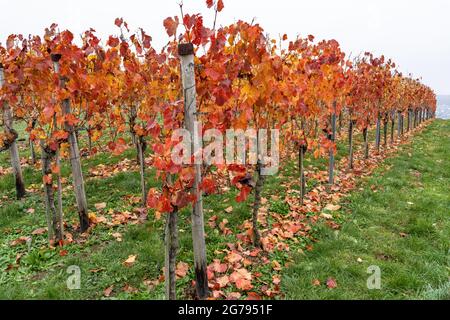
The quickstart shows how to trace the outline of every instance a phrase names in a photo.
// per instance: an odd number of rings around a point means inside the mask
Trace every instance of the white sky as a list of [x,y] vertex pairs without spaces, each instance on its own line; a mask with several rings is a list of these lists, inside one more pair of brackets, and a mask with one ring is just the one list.
[[[423,78],[423,82],[429,85],[439,94],[450,94],[450,83],[447,79],[450,75],[450,0],[279,0],[225,0],[225,10],[219,15],[219,24],[227,24],[240,19],[250,21],[254,18],[274,37],[286,32],[291,38],[298,34],[305,36],[312,33],[318,39],[337,39],[345,51],[354,55],[367,51],[385,55],[398,63],[402,72]],[[179,11],[177,4],[180,0],[151,1],[135,0],[110,0],[106,1],[94,0],[43,0],[37,1],[27,0],[0,0],[0,42],[4,42],[8,34],[42,34],[44,29],[54,22],[59,24],[61,29],[69,29],[76,35],[91,27],[97,30],[101,37],[118,32],[113,23],[116,17],[123,17],[133,29],[141,27],[154,38],[153,45],[158,49],[168,41],[162,22],[168,16],[178,15]],[[203,13],[208,26],[212,26],[213,12],[206,10],[205,0],[184,0],[185,13]]]

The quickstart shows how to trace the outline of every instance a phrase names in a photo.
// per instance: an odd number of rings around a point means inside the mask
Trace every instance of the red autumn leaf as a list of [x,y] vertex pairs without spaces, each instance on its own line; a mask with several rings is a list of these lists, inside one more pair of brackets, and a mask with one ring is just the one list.
[[337,288],[337,283],[335,279],[334,278],[330,278],[328,279],[326,284],[329,289],[333,289]]
[[217,81],[221,78],[221,74],[212,68],[208,68],[205,70],[205,74],[213,81]]
[[68,255],[68,251],[66,250],[61,250],[59,253],[60,256],[63,257]]
[[54,139],[59,140],[66,140],[68,138],[69,134],[69,133],[63,130],[59,130],[55,131],[52,135]]
[[213,194],[215,191],[215,184],[214,180],[209,178],[205,178],[202,182],[200,186],[201,190],[204,192],[208,194]]
[[262,300],[261,296],[254,292],[249,292],[247,295],[247,299],[245,300],[253,301],[257,301]]
[[217,7],[217,11],[220,12],[224,9],[224,5],[223,0],[218,0]]
[[75,126],[79,121],[73,114],[69,114],[65,116],[65,121],[68,125],[72,126]]
[[108,46],[113,47],[117,47],[119,45],[120,41],[118,38],[111,36],[110,36],[108,41],[107,44]]
[[156,189],[151,189],[148,194],[147,197],[147,205],[149,208],[156,209],[158,205],[159,201],[159,196]]
[[169,17],[165,19],[163,23],[169,37],[175,36],[179,23],[178,17],[175,17],[175,19],[171,17]]
[[43,178],[43,180],[44,184],[49,185],[53,184],[52,183],[52,175],[50,174],[46,175]]
[[236,198],[236,200],[238,203],[242,203],[242,202],[246,201],[252,190],[249,186],[243,186],[240,193]]
[[57,175],[58,174],[60,173],[60,167],[55,164],[56,165],[52,165],[51,168],[52,173]]
[[159,200],[159,202],[157,208],[158,211],[164,213],[171,213],[173,210],[173,208],[169,199],[165,196],[161,196]]
[[214,1],[212,0],[206,0],[207,7],[209,8],[213,7],[214,3]]
[[123,18],[116,18],[115,21],[115,25],[119,27],[121,27],[123,23]]

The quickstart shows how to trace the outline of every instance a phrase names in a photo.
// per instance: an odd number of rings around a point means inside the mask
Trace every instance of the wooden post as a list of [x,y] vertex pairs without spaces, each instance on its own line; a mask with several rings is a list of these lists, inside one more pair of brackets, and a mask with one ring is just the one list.
[[[55,234],[56,238],[56,242],[64,240],[64,228],[63,215],[62,192],[62,185],[61,172],[58,172],[57,177],[57,203],[58,207],[57,208],[57,218],[54,222]],[[60,171],[61,170],[60,151],[58,145],[58,149],[56,152],[56,164]],[[56,125],[56,120],[55,123]]]
[[378,113],[376,127],[376,147],[378,152],[380,152],[381,142],[381,117],[380,113]]
[[[81,164],[79,147],[74,126],[66,122],[65,125],[65,130],[69,135],[70,152],[73,182],[80,223],[80,232],[82,233],[88,230],[89,226],[88,209],[84,181]],[[65,116],[71,114],[70,99],[65,99],[62,103],[62,111]],[[62,56],[57,54],[52,54],[52,60],[54,64],[55,73],[59,74],[59,62]],[[66,84],[66,79],[60,77],[60,87],[64,88]]]
[[165,234],[165,278],[166,300],[176,300],[176,260],[178,248],[178,229],[177,227],[178,213],[176,209],[175,211],[167,215]]
[[354,123],[353,119],[350,119],[349,124],[348,136],[349,142],[349,169],[354,169],[354,157],[353,138],[353,131]]
[[398,111],[398,137],[400,140],[402,133],[402,116],[401,111]]
[[136,140],[137,140],[138,154],[140,169],[141,184],[142,200],[142,206],[145,207],[146,201],[146,193],[145,172],[145,166],[144,145],[145,144],[144,137],[139,137],[138,136]]
[[[54,238],[55,230],[52,217],[56,215],[56,208],[54,202],[54,195],[53,184],[48,184],[44,181],[44,189],[46,209],[46,217],[48,232],[48,241],[51,242]],[[40,143],[41,147],[42,167],[42,173],[43,177],[44,177],[52,173],[51,168],[51,161],[55,154],[49,147],[45,145],[42,139]]]
[[[11,108],[7,102],[3,102],[3,111],[4,123],[5,131],[8,136],[13,137],[13,140],[9,147],[11,162],[12,167],[15,180],[16,192],[17,199],[20,200],[25,197],[26,193],[24,180],[21,167],[19,152],[17,144],[17,132],[13,128],[13,124],[14,122]],[[4,68],[2,64],[0,64],[0,90],[5,84]]]
[[365,153],[364,151],[365,157],[365,159],[368,160],[369,158],[369,149],[368,132],[368,127],[367,127],[363,129],[364,147]]
[[[334,179],[335,159],[334,150],[335,149],[331,148],[330,153],[329,174],[329,184],[332,185],[334,184]],[[334,143],[336,139],[336,123],[337,119],[336,110],[336,103],[334,103],[334,111],[331,117],[331,124],[332,130],[330,139],[332,143]]]
[[395,119],[396,115],[395,111],[392,111],[391,114],[391,144],[395,143],[394,142],[395,126]]
[[[192,230],[194,257],[194,262],[196,277],[196,289],[197,295],[200,300],[205,300],[209,294],[208,285],[206,252],[204,222],[204,218],[202,194],[200,187],[202,179],[202,164],[195,164],[195,179],[193,189],[197,198],[192,213]],[[180,44],[178,48],[181,64],[182,83],[184,99],[185,127],[191,133],[193,148],[194,151],[196,126],[197,117],[196,90],[194,54],[194,49],[191,43]]]
[[299,162],[300,182],[300,193],[301,205],[305,204],[304,203],[304,198],[306,194],[306,179],[305,175],[304,164],[305,154],[307,150],[307,146],[305,145],[300,145],[299,150]]

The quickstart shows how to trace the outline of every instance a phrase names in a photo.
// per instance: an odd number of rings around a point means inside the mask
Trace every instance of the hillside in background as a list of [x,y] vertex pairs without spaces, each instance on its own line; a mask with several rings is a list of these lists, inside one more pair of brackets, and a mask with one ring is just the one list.
[[450,119],[450,95],[439,95],[438,98],[438,104],[437,117],[439,118],[446,119]]

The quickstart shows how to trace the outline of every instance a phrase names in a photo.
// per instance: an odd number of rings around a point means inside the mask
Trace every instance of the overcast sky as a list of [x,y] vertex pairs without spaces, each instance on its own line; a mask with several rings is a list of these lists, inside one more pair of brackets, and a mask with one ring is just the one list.
[[[439,94],[450,94],[450,17],[450,0],[444,0],[311,0],[225,0],[225,10],[219,15],[219,23],[224,25],[240,19],[250,21],[254,18],[274,37],[286,33],[291,37],[313,34],[318,39],[337,39],[347,53],[355,55],[365,51],[370,51],[376,54],[384,54],[398,63],[402,72],[423,78],[423,82],[429,85]],[[144,28],[154,39],[154,47],[161,48],[168,40],[162,24],[165,17],[179,14],[177,3],[181,0],[148,1],[140,0],[110,0],[106,1],[84,0],[39,1],[25,0],[0,0],[1,23],[0,40],[3,44],[8,34],[42,34],[44,29],[54,22],[59,24],[61,29],[68,29],[77,34],[91,27],[97,30],[102,37],[118,32],[113,23],[116,17],[123,17],[133,29]],[[203,13],[208,24],[212,26],[213,12],[206,10],[205,0],[184,0],[185,13]]]

